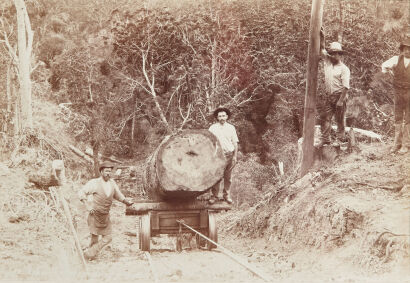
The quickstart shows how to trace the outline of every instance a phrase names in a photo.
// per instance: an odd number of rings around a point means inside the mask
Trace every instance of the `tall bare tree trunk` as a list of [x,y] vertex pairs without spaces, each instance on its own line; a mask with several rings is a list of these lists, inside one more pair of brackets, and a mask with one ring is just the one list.
[[100,143],[99,141],[95,141],[92,147],[93,151],[93,155],[94,169],[95,177],[99,177],[100,173],[99,172],[99,157],[98,159],[100,147]]
[[7,107],[7,111],[5,119],[5,122],[3,126],[3,129],[5,133],[8,133],[8,129],[9,119],[11,111],[11,64],[8,64],[7,68],[6,83],[6,93]]
[[211,91],[209,100],[208,109],[209,113],[211,112],[214,107],[215,109],[214,101],[215,97],[216,83],[216,75],[217,59],[215,54],[216,52],[216,40],[214,40],[214,42],[212,44],[211,57],[212,55],[211,76]]
[[134,98],[134,111],[132,120],[131,133],[131,138],[130,151],[131,157],[134,153],[135,135],[136,120],[137,106],[138,98],[137,100],[137,96],[135,93]]
[[[14,131],[13,133],[15,137],[21,133],[21,129],[20,108],[20,99],[16,98],[15,101],[15,106],[14,113],[15,111],[14,122]],[[16,97],[15,94],[16,94],[16,90],[14,85],[12,85],[12,96]]]
[[338,38],[338,42],[342,44],[343,38],[344,20],[343,4],[343,0],[339,0],[339,21]]
[[14,0],[17,15],[18,37],[18,42],[19,72],[18,76],[19,84],[19,89],[21,104],[21,120],[23,129],[33,129],[32,106],[32,94],[30,74],[30,68],[33,34],[31,27],[24,0]]
[[305,97],[305,104],[304,115],[303,132],[302,155],[300,174],[302,177],[309,171],[313,164],[314,158],[314,148],[313,144],[314,140],[315,115],[316,103],[317,81],[320,50],[320,29],[322,25],[323,5],[323,0],[313,0],[312,5],[309,38],[307,68],[306,92]]

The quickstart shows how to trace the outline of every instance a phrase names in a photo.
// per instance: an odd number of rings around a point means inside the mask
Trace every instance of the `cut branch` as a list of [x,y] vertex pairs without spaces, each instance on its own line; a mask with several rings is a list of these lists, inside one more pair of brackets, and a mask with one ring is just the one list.
[[80,157],[81,157],[87,161],[91,163],[93,163],[93,160],[88,156],[82,152],[82,151],[75,147],[71,145],[69,145],[69,147],[74,153]]

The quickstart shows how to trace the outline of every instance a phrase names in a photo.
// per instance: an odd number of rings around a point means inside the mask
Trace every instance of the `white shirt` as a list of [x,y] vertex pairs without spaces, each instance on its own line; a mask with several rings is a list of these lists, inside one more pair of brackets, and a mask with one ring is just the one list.
[[113,190],[113,184],[115,184],[115,186],[117,186],[116,183],[112,183],[111,184],[110,180],[106,181],[102,178],[101,177],[102,185],[103,189],[107,197],[110,196]]
[[[399,56],[393,56],[393,57],[386,61],[382,64],[382,72],[385,73],[389,70],[390,70],[398,64],[398,60]],[[407,69],[407,67],[410,62],[410,58],[408,58],[404,57],[404,65]]]
[[350,89],[350,71],[348,67],[340,61],[338,64],[334,65],[327,59],[324,62],[324,70],[326,89],[331,93],[335,92],[340,91],[345,88]]
[[209,131],[213,133],[218,139],[221,145],[222,149],[224,153],[229,153],[234,151],[235,147],[239,140],[238,139],[235,127],[227,122],[226,121],[223,125],[218,122],[210,126]]
[[85,184],[79,191],[78,193],[80,200],[87,199],[88,199],[87,196],[92,196],[94,192],[98,189],[100,183],[101,184],[102,184],[103,189],[106,196],[109,197],[112,193],[114,190],[114,199],[116,199],[122,202],[125,198],[123,194],[120,191],[118,186],[114,180],[110,179],[106,182],[104,181],[102,177],[92,179]]

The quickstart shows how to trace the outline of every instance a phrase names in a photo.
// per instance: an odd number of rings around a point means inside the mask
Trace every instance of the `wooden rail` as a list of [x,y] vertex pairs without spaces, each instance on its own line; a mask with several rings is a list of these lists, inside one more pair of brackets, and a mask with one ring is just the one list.
[[221,245],[210,239],[201,233],[192,228],[188,225],[184,223],[184,221],[177,220],[178,223],[184,226],[190,230],[194,232],[203,238],[216,246],[221,249],[222,252],[227,255],[240,264],[262,279],[267,282],[273,282],[273,279],[269,276],[265,274],[261,271],[252,266],[248,263],[236,255],[232,252]]

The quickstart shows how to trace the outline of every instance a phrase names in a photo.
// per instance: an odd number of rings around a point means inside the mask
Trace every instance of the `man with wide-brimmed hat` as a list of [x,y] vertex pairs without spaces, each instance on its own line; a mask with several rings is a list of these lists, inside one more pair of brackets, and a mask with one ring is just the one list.
[[400,52],[399,56],[394,56],[382,64],[382,72],[387,73],[388,72],[393,75],[394,95],[394,104],[395,128],[394,143],[391,152],[394,153],[398,151],[403,154],[408,152],[410,145],[410,69],[409,65],[410,59],[410,37],[408,34],[405,39],[401,43],[399,48]]
[[[88,213],[87,223],[91,234],[91,241],[88,249],[84,253],[84,257],[91,260],[95,258],[99,251],[102,249],[112,241],[112,225],[109,214],[113,199],[115,199],[127,205],[127,206],[132,205],[132,202],[126,199],[119,189],[117,184],[111,178],[113,166],[110,162],[103,162],[99,167],[100,177],[92,179],[86,183],[78,193],[80,201],[84,203],[87,209]],[[99,237],[101,234],[101,239],[99,242]],[[92,199],[86,199],[90,197]]]
[[321,145],[331,144],[331,121],[333,117],[335,117],[337,128],[337,138],[344,143],[345,140],[345,117],[346,109],[347,93],[350,87],[350,69],[342,62],[342,58],[345,53],[340,42],[332,42],[326,51],[324,47],[324,39],[321,39],[321,54],[324,59],[325,93],[318,109],[321,128]]
[[[230,190],[232,174],[232,170],[237,163],[238,143],[238,139],[235,127],[227,121],[231,114],[230,110],[224,107],[219,107],[214,111],[213,115],[217,122],[210,126],[209,130],[216,136],[220,143],[225,156],[227,160],[227,164],[224,173],[223,182],[224,186],[223,191],[223,196],[224,200],[230,204],[233,202],[230,195]],[[218,196],[220,188],[221,180],[212,187],[211,192],[211,197],[209,201],[212,204]]]

